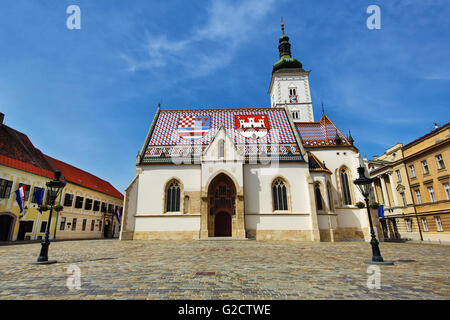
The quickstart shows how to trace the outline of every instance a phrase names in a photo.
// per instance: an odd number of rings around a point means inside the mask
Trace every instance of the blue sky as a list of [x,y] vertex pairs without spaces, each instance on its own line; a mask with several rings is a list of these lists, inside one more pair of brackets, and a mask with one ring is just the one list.
[[[432,130],[434,122],[445,125],[449,120],[450,78],[450,3],[446,0],[363,1],[347,0],[336,1],[288,0],[207,1],[91,0],[49,1],[1,0],[0,5],[0,111],[6,114],[5,123],[29,136],[35,146],[45,153],[90,172],[110,182],[122,192],[134,176],[136,156],[143,143],[159,101],[163,108],[270,106],[270,98],[267,93],[273,63],[278,60],[278,39],[280,35],[280,17],[284,17],[286,32],[291,37],[292,53],[311,72],[310,81],[316,121],[320,118],[322,101],[328,115],[343,132],[350,130],[361,153],[371,158],[398,142],[407,143]],[[66,26],[66,8],[73,3],[81,8],[81,30],[68,30]],[[381,30],[370,30],[366,27],[367,7],[376,3],[381,9]]]

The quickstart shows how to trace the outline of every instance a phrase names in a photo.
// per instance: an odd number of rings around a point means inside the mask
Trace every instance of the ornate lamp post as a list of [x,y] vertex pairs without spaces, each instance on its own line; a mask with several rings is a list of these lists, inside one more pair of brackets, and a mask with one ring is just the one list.
[[47,189],[50,209],[49,217],[46,229],[45,237],[42,243],[40,254],[37,261],[33,264],[50,264],[57,262],[54,260],[48,260],[48,250],[50,243],[49,238],[52,216],[53,207],[55,203],[55,201],[59,194],[65,186],[67,182],[60,181],[61,173],[58,169],[55,173],[54,180],[46,183]]
[[366,205],[370,227],[371,237],[371,241],[370,241],[372,248],[372,260],[365,261],[366,264],[377,264],[391,265],[395,264],[391,261],[384,261],[381,255],[379,247],[379,243],[376,238],[371,217],[369,205],[369,196],[371,188],[372,179],[366,177],[364,173],[364,167],[360,166],[358,169],[359,178],[353,181],[357,186],[364,198]]

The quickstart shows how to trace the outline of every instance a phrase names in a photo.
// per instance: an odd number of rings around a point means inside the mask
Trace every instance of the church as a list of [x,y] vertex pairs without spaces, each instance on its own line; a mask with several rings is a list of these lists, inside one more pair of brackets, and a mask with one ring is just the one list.
[[[274,64],[269,89],[271,107],[251,108],[162,110],[158,107],[144,143],[136,159],[136,175],[125,191],[124,208],[120,240],[158,240],[231,239],[322,241],[370,240],[369,223],[366,208],[359,209],[354,203],[364,200],[352,181],[358,177],[356,169],[364,163],[351,135],[345,136],[326,114],[315,122],[309,83],[309,71],[304,70],[301,62],[292,56],[290,43],[282,24],[282,35],[279,40],[280,60]],[[372,220],[379,231],[379,224],[376,216]]]

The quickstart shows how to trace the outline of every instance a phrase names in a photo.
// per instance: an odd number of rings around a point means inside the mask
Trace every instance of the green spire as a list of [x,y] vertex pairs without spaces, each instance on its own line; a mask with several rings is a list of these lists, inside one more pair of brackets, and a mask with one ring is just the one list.
[[281,27],[282,31],[282,35],[279,39],[279,44],[278,48],[279,50],[280,60],[273,65],[273,69],[272,74],[278,70],[283,69],[300,69],[303,71],[301,62],[291,56],[291,45],[289,42],[289,37],[285,33],[284,27],[284,23],[282,21]]

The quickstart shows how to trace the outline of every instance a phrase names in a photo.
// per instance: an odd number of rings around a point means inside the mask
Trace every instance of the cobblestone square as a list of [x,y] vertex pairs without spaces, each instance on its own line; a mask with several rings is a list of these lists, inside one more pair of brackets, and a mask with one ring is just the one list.
[[[381,266],[381,289],[368,289],[367,280],[369,276],[364,260],[370,259],[371,251],[370,243],[364,242],[310,243],[289,241],[283,242],[236,241],[144,241],[87,240],[51,242],[48,259],[56,259],[59,263],[51,265],[33,265],[28,263],[37,259],[41,247],[40,243],[0,246],[0,299],[215,299],[442,299],[450,299],[450,245],[408,243],[381,243],[380,247],[384,260],[395,260],[395,266]],[[68,268],[72,265],[78,266],[81,272],[81,290],[69,290],[67,286]]]

